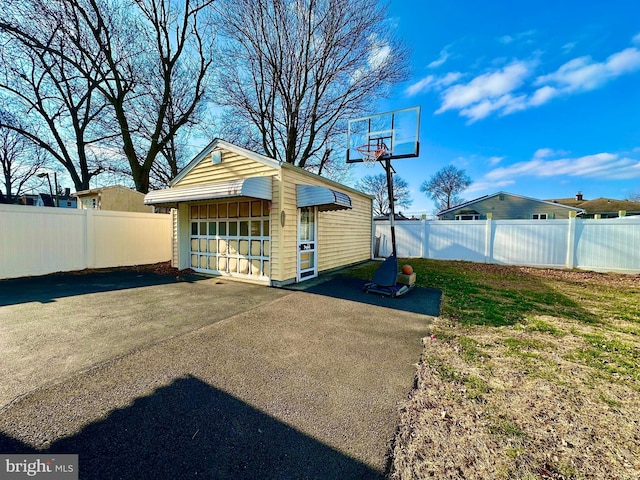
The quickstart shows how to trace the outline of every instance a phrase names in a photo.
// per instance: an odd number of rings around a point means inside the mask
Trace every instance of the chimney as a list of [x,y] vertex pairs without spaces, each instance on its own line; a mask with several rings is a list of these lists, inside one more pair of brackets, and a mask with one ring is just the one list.
[[583,201],[583,196],[582,192],[578,191],[580,192],[577,192],[576,196],[576,200],[579,201]]

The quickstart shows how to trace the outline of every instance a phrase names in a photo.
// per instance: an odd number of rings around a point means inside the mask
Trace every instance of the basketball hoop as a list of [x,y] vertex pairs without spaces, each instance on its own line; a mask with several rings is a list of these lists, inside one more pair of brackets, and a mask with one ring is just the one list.
[[387,152],[387,148],[385,144],[376,142],[362,145],[357,147],[356,148],[361,155],[364,166],[370,168],[374,166],[376,162],[382,158]]

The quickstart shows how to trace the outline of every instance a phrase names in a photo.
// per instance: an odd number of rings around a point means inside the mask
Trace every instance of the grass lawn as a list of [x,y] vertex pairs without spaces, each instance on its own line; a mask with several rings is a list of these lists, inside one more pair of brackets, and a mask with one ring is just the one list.
[[[417,369],[415,387],[401,409],[401,422],[395,439],[391,479],[433,478],[442,479],[640,479],[640,275],[622,275],[503,266],[462,262],[410,259],[420,286],[443,290],[442,315],[434,321],[432,335],[423,340],[424,350]],[[351,275],[370,279],[378,264],[369,264],[351,271]]]

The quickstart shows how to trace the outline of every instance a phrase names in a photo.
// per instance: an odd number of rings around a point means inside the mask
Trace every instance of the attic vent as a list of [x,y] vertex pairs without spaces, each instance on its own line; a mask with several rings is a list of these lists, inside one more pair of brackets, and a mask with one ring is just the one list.
[[217,151],[213,151],[211,155],[212,164],[215,165],[220,164],[222,159],[221,151],[219,150],[215,150]]
[[500,194],[499,196],[499,200],[502,201],[504,201],[505,198],[503,194]]

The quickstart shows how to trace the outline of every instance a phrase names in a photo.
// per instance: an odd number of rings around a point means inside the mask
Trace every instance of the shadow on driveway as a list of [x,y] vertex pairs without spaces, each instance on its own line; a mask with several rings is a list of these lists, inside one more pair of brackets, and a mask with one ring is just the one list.
[[79,478],[96,479],[134,478],[175,479],[197,478],[220,479],[301,479],[312,478],[335,479],[377,479],[382,475],[368,466],[314,439],[191,375],[174,380],[170,385],[159,388],[149,396],[136,399],[131,406],[111,412],[105,419],[89,425],[73,436],[56,441],[47,450],[38,451],[11,437],[0,433],[0,453],[79,454]]
[[305,288],[304,283],[296,285],[291,289],[305,291],[305,292],[377,306],[414,313],[432,316],[439,316],[442,294],[441,290],[418,287],[403,297],[393,298],[371,293],[364,293],[361,288],[369,281],[362,279],[349,277],[337,276],[323,282],[313,284]]
[[105,272],[87,273],[79,272],[75,274],[69,273],[54,274],[36,277],[28,277],[16,279],[0,280],[0,306],[5,306],[31,302],[48,303],[52,302],[59,298],[95,293],[169,284],[181,282],[193,282],[210,278],[195,274],[182,274],[178,276],[131,270],[118,270]]

